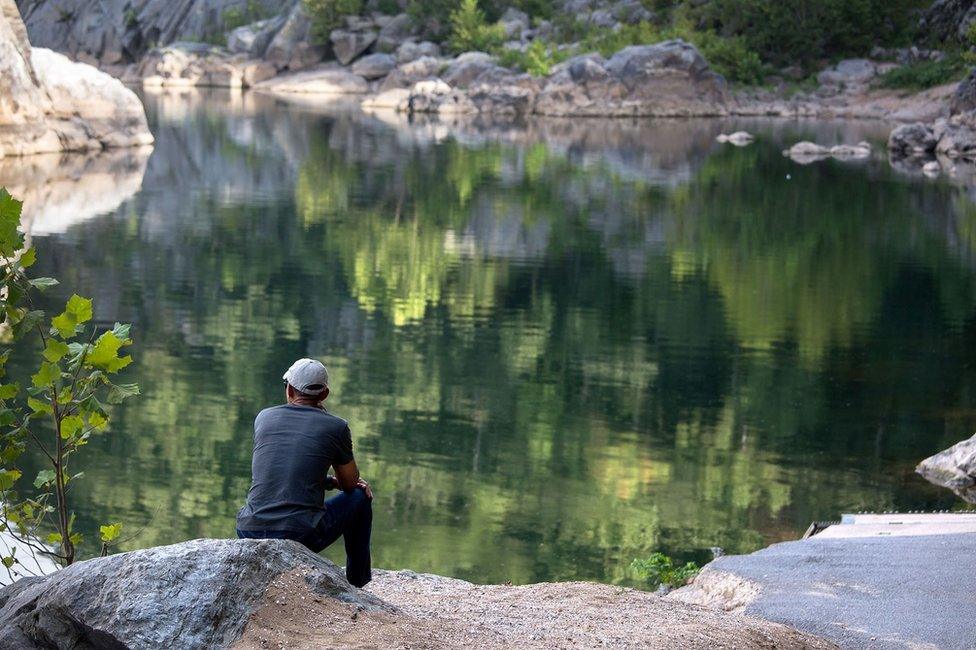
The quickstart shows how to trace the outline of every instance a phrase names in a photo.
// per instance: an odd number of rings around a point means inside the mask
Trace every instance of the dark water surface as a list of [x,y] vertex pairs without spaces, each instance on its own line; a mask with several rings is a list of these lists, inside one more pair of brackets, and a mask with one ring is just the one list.
[[98,522],[123,521],[134,548],[204,536],[233,536],[235,514],[248,488],[252,416],[282,398],[281,374],[297,356],[325,360],[336,382],[329,408],[352,423],[357,459],[376,490],[375,564],[492,582],[585,579],[627,583],[630,560],[660,549],[684,559],[708,559],[710,546],[741,553],[800,535],[812,520],[836,518],[842,511],[955,507],[955,499],[912,474],[916,461],[972,433],[976,424],[976,215],[971,189],[900,173],[883,160],[797,164],[780,153],[797,139],[883,143],[884,127],[771,121],[746,124],[760,139],[744,149],[713,142],[731,124],[713,121],[541,121],[515,125],[412,123],[394,116],[284,106],[256,96],[195,95],[146,97],[156,145],[149,157],[128,151],[88,162],[4,164],[0,179],[25,198],[41,275],[55,275],[67,289],[94,297],[98,319],[133,321],[135,362],[123,377],[141,384],[144,395],[115,410],[111,432],[90,444],[75,497],[81,526],[93,540]]

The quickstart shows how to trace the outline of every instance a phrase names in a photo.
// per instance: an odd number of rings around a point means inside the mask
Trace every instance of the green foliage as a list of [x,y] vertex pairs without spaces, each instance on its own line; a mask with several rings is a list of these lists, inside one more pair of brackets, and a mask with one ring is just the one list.
[[569,58],[571,52],[539,39],[531,42],[525,51],[511,48],[502,49],[499,55],[499,63],[506,67],[522,70],[534,76],[544,76],[549,75],[553,66]]
[[246,4],[242,7],[230,7],[224,10],[222,16],[223,28],[225,32],[231,31],[239,27],[270,17],[268,12],[264,9],[260,3],[255,0],[248,0]]
[[329,34],[335,29],[340,27],[345,16],[358,14],[363,8],[363,0],[303,0],[304,8],[310,19],[312,35],[316,42],[324,44],[329,42]]
[[901,89],[917,91],[959,80],[964,77],[968,69],[965,61],[961,55],[947,56],[943,61],[922,61],[898,67],[884,74],[880,80],[880,85],[886,88]]
[[750,50],[757,52],[763,61],[779,67],[798,64],[808,69],[815,67],[821,60],[867,54],[874,45],[895,45],[908,42],[913,26],[913,11],[928,4],[922,0],[716,0],[708,3],[684,3],[679,10],[700,28],[713,29],[724,35],[741,36]]
[[682,586],[699,573],[700,567],[692,561],[680,566],[676,566],[672,558],[658,551],[645,559],[636,559],[631,564],[631,568],[638,577],[646,581],[651,588],[655,588],[661,585],[665,585],[672,588],[676,588]]
[[504,41],[504,30],[500,24],[488,24],[485,13],[479,6],[477,0],[461,0],[459,6],[450,15],[451,34],[447,45],[455,52],[476,51],[482,51],[487,52],[495,50]]
[[746,40],[740,36],[722,36],[711,30],[696,29],[686,20],[680,20],[664,28],[647,21],[632,25],[623,25],[619,30],[585,27],[574,29],[581,41],[583,51],[598,51],[607,58],[627,46],[649,44],[680,38],[695,45],[715,70],[731,81],[744,84],[756,84],[761,83],[764,70],[759,55],[748,48]]
[[[4,374],[11,350],[35,343],[42,359],[31,377],[31,387],[23,390],[17,382],[0,385],[0,529],[14,537],[14,550],[2,560],[8,571],[16,572],[16,547],[24,553],[44,553],[66,565],[73,563],[81,534],[73,530],[74,518],[67,500],[67,486],[82,475],[68,473],[69,461],[94,433],[105,428],[109,417],[101,401],[116,402],[138,393],[138,386],[113,383],[109,377],[131,363],[131,356],[120,356],[122,348],[131,344],[128,325],[118,324],[96,337],[97,327],[87,327],[94,314],[91,300],[75,294],[69,298],[63,311],[44,326],[44,312],[32,308],[32,293],[58,284],[51,278],[29,279],[25,270],[37,260],[34,250],[23,250],[23,238],[17,231],[21,205],[0,187],[0,294],[7,296],[0,306],[4,344],[8,347],[0,355],[0,377]],[[15,463],[29,448],[47,460],[47,467],[38,471],[33,481],[33,489],[19,495],[14,489],[23,472]],[[56,545],[56,550],[46,549],[45,544]]]

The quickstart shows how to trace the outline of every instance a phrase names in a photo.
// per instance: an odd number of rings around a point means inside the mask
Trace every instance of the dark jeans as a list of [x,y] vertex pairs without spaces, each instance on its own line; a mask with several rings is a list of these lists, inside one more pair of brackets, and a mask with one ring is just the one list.
[[276,530],[256,531],[248,531],[236,530],[239,538],[289,539],[299,542],[314,552],[318,553],[343,536],[346,554],[346,576],[350,583],[360,588],[371,580],[370,540],[372,517],[371,503],[362,489],[357,488],[347,492],[342,492],[325,501],[325,515],[316,528],[304,532]]

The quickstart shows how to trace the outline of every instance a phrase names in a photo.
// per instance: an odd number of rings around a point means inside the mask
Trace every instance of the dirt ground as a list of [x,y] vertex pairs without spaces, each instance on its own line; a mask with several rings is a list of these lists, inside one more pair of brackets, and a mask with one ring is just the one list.
[[706,609],[665,599],[651,593],[592,583],[543,583],[524,586],[476,585],[460,580],[404,571],[376,571],[366,590],[392,605],[389,612],[371,612],[310,591],[300,570],[282,576],[269,585],[264,605],[251,615],[243,636],[234,647],[243,650],[277,648],[553,648],[607,647],[622,648],[738,649],[835,648],[833,644],[783,626],[753,618]]

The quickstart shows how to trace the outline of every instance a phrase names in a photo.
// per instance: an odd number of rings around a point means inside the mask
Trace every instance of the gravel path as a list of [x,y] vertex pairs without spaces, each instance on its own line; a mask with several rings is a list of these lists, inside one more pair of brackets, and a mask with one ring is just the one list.
[[388,613],[364,613],[352,605],[310,593],[300,572],[283,575],[270,586],[264,606],[251,616],[243,638],[234,646],[240,650],[280,648],[589,648],[597,647],[675,649],[687,650],[836,648],[831,643],[775,623],[662,599],[655,594],[593,583],[543,583],[524,586],[476,585],[460,580],[406,571],[374,571],[374,580],[365,589],[397,608]]

